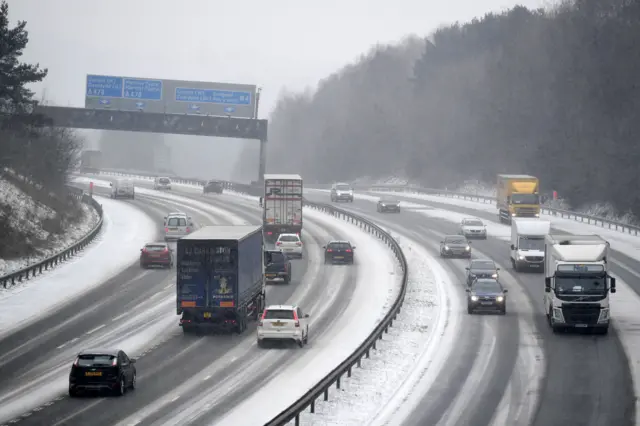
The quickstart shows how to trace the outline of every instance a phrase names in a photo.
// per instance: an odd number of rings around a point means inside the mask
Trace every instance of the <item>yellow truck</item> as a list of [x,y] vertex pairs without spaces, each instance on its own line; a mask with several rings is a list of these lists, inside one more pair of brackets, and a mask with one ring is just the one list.
[[513,217],[540,217],[540,205],[539,182],[538,178],[527,175],[515,175],[499,174],[497,177],[497,202],[498,214],[500,222],[510,224]]

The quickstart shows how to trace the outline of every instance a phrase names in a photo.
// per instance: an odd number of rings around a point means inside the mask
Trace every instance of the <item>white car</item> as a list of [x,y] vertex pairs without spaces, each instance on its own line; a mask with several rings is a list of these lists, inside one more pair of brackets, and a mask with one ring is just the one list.
[[487,239],[487,233],[486,226],[481,220],[473,218],[466,218],[461,221],[459,234],[464,236],[467,238],[474,238]]
[[290,257],[294,256],[303,257],[303,244],[300,238],[297,234],[280,234],[275,244],[277,249],[285,253]]
[[298,306],[286,305],[274,305],[266,307],[257,328],[257,343],[259,347],[264,347],[267,341],[293,341],[301,347],[308,343],[309,323],[309,314],[303,314],[301,310]]
[[154,184],[153,188],[156,190],[171,190],[171,180],[167,177],[156,177],[154,180]]

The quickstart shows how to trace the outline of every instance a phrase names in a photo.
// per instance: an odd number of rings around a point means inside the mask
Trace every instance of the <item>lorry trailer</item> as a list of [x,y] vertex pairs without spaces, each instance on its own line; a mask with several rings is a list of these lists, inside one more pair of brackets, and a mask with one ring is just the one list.
[[272,244],[276,242],[280,234],[287,233],[298,234],[302,239],[303,215],[303,181],[300,175],[292,174],[264,174],[265,187],[263,203],[263,229],[265,241]]
[[244,332],[249,320],[258,320],[265,304],[264,264],[262,226],[210,226],[204,227],[178,240],[176,261],[177,279],[176,285],[177,303],[177,314],[182,316],[179,323],[185,334],[200,330]]
[[597,235],[547,235],[545,239],[545,272],[544,305],[549,325],[555,332],[565,329],[588,329],[605,335],[608,331],[610,320],[610,294],[616,293],[616,280],[609,275],[608,263],[610,247],[609,242]]

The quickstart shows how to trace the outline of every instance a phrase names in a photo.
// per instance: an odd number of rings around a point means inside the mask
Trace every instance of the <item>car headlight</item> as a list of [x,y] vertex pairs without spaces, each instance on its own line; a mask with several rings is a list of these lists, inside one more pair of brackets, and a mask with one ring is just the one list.
[[496,296],[496,301],[500,303],[504,301],[504,297],[502,296],[498,296],[497,298]]
[[497,278],[498,276],[497,272],[496,274],[495,272],[493,275],[492,273],[492,278]]
[[381,204],[382,207],[386,207],[386,204]]
[[514,217],[516,216],[516,213],[512,213],[511,216]]
[[445,245],[444,248],[445,250],[449,250],[449,247]]
[[470,249],[470,246],[468,246],[464,249],[467,251],[471,250]]
[[539,217],[540,216],[537,212],[535,215],[535,217]]
[[472,297],[471,295],[471,300],[474,301],[478,301],[478,297],[474,295]]
[[526,257],[522,255],[518,255],[518,259],[520,260],[524,260],[525,258]]

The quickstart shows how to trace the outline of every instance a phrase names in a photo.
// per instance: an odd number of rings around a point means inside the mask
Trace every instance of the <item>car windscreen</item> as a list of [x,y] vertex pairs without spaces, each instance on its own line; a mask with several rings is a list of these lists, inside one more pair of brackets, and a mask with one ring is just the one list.
[[165,184],[169,184],[170,182],[171,181],[167,178],[160,178],[159,181],[160,183]]
[[450,244],[465,244],[466,242],[467,241],[463,238],[455,237],[449,237],[445,239],[445,243]]
[[78,357],[78,366],[81,367],[107,366],[111,366],[115,357],[114,355],[96,354],[83,354]]
[[160,252],[164,251],[167,247],[168,246],[162,245],[148,245],[144,247],[146,248],[146,250],[150,252]]
[[294,317],[293,310],[275,309],[270,309],[266,311],[264,318],[265,319],[283,319],[290,320],[294,319]]
[[483,226],[483,224],[481,221],[477,220],[468,220],[464,222],[464,226]]
[[346,243],[330,243],[327,248],[329,249],[336,250],[342,250],[342,251],[346,250],[351,249],[350,245]]
[[168,219],[167,226],[173,227],[180,226],[186,226],[186,222],[185,218],[179,217],[172,217]]
[[495,264],[491,261],[473,261],[471,264],[470,268],[473,269],[486,270],[495,269]]
[[395,200],[391,199],[381,199],[380,201],[381,203],[392,204],[396,204],[399,203]]
[[348,185],[336,185],[336,189],[342,191],[347,191],[351,190],[350,186]]
[[286,236],[282,235],[284,236],[280,236],[279,241],[286,242],[297,242],[299,241],[299,237],[297,236]]
[[488,293],[501,293],[502,289],[498,283],[494,281],[478,281],[473,287],[473,292]]

